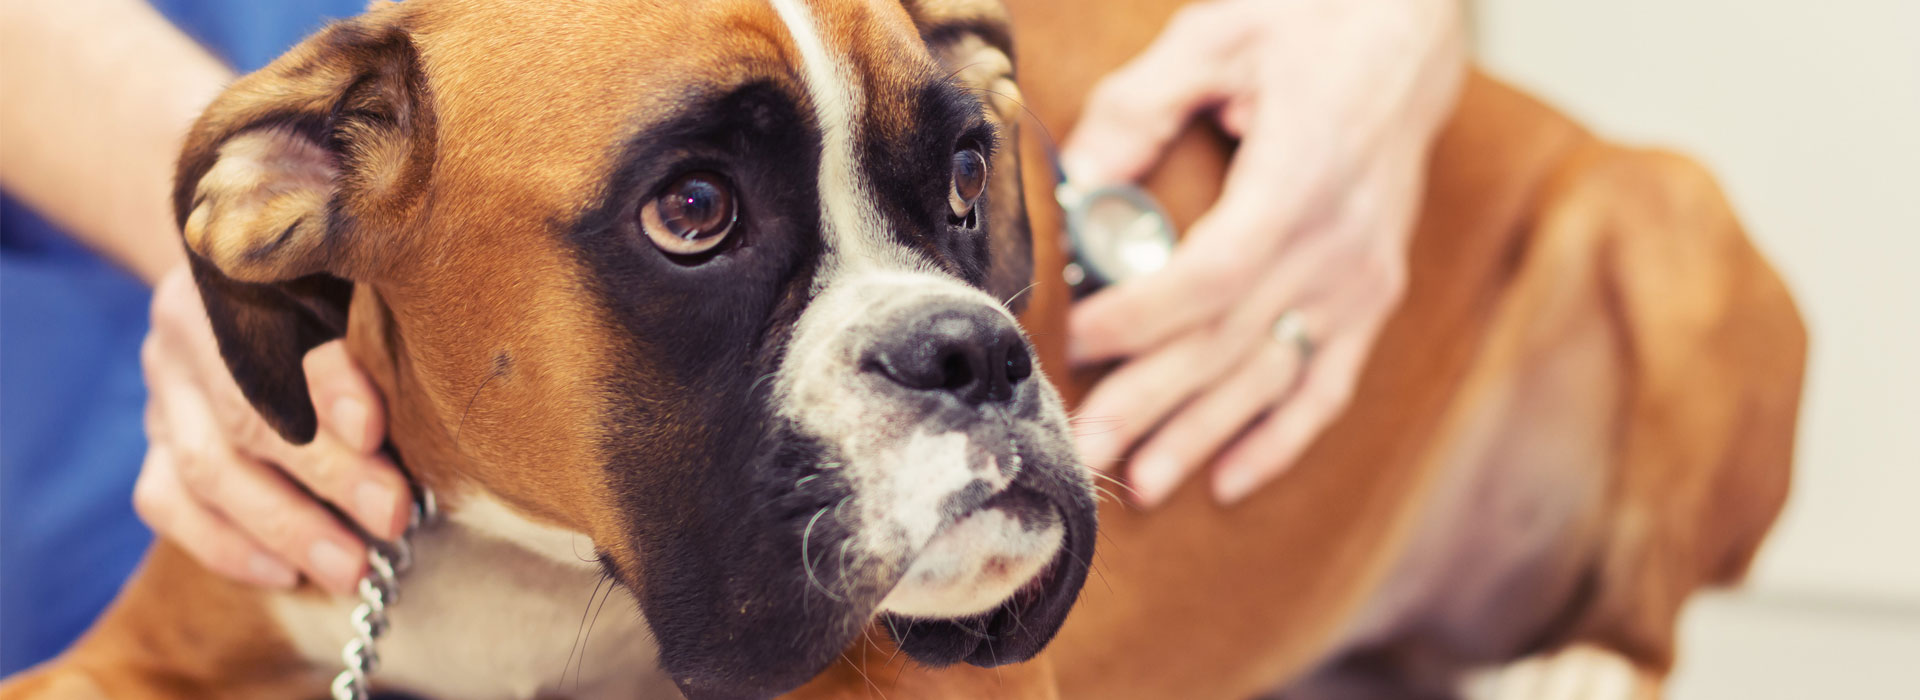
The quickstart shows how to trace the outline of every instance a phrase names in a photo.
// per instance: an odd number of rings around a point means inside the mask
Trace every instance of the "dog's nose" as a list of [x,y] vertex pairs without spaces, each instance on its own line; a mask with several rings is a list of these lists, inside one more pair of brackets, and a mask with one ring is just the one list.
[[910,390],[947,393],[970,405],[1011,401],[1019,384],[1033,374],[1029,348],[1011,319],[997,310],[977,304],[942,302],[930,308],[916,310],[868,349],[863,366]]

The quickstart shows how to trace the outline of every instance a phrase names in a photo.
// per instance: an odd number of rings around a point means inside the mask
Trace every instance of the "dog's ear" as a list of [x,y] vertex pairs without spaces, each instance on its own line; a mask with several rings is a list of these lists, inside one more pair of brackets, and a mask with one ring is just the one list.
[[1016,314],[1024,308],[1028,295],[1022,293],[1031,285],[1034,265],[1031,233],[1021,183],[1020,138],[1024,107],[1016,79],[1010,18],[1000,0],[903,0],[933,58],[963,86],[981,98],[988,108],[988,116],[1001,134],[1002,143],[989,167],[987,227],[991,236],[987,291],[1010,305]]
[[273,428],[295,444],[312,440],[317,424],[301,366],[306,351],[343,333],[352,283],[376,275],[374,247],[407,224],[419,206],[432,162],[433,119],[416,52],[399,6],[383,6],[364,16],[330,25],[262,70],[239,79],[209,106],[188,135],[176,172],[173,203],[189,254],[192,273],[204,300],[221,352],[243,393]]

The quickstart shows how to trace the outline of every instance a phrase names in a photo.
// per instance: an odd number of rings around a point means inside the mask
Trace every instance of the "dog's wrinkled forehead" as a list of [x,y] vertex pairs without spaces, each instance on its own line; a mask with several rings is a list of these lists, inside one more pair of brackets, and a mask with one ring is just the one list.
[[870,116],[865,113],[880,101],[869,102],[865,94],[870,89],[856,77],[855,66],[846,57],[856,53],[830,44],[831,36],[823,32],[822,19],[801,0],[772,0],[794,43],[804,84],[823,134],[819,175],[822,214],[821,229],[826,249],[827,274],[821,276],[822,283],[849,268],[910,268],[925,264],[882,234],[888,229],[875,202],[871,174],[862,168],[857,127]]
[[823,194],[833,228],[843,232],[875,217],[874,199],[889,194],[855,182],[856,171],[873,136],[910,131],[926,110],[918,104],[928,99],[965,104],[972,97],[921,94],[943,80],[898,2],[816,2],[808,0],[697,0],[692,2],[488,3],[455,0],[420,6],[418,41],[441,116],[440,142],[461,146],[444,150],[436,167],[457,177],[441,184],[463,200],[558,205],[580,214],[595,206],[611,184],[605,180],[631,152],[619,148],[668,122],[687,117],[712,121],[715,96],[753,84],[773,88],[797,105],[799,122],[787,126],[812,132],[821,139],[819,180],[848,186]]

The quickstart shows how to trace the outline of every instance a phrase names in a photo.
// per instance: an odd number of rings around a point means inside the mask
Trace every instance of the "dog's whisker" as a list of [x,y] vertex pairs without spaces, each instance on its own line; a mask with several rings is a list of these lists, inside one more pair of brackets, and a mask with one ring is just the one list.
[[754,395],[758,388],[767,381],[776,377],[778,373],[774,372],[763,375],[757,379],[748,387],[747,394],[750,396]]
[[580,651],[580,641],[588,620],[588,614],[592,610],[595,598],[599,595],[601,585],[609,581],[610,577],[603,572],[596,582],[583,608],[581,618],[577,627],[575,637],[567,658],[564,664],[560,678],[563,684],[566,672],[571,666],[575,653]]
[[503,375],[503,368],[497,362],[495,367],[477,387],[463,409],[462,413],[452,437],[452,446],[457,452],[460,438],[463,433],[465,423],[480,394],[493,379]]
[[1020,99],[1002,92],[982,87],[967,86],[963,89],[996,95],[1006,99],[1019,106],[1022,110],[1041,130],[1050,152],[1056,150],[1057,141],[1053,136],[1043,120],[1036,114]]
[[1100,580],[1110,594],[1114,591],[1110,582],[1107,580],[1101,567],[1094,567],[1091,572],[1098,576]]
[[[582,562],[593,564],[598,564],[602,562],[605,557],[597,551],[591,551],[593,556],[589,557],[580,554],[577,546],[581,539],[586,539],[590,545],[592,542],[591,538],[583,535],[569,536],[569,545],[573,555]],[[606,576],[603,570],[602,577]]]
[[590,613],[593,607],[594,601],[598,596],[601,585],[605,583],[607,579],[603,574],[600,578],[596,579],[595,584],[583,606],[582,613],[576,629],[576,635],[569,650],[569,654],[564,663],[560,677],[563,683],[567,671],[571,668],[573,657],[579,650],[580,639],[583,634]]
[[843,651],[840,658],[856,671],[871,688],[885,700],[886,695],[883,689],[869,677],[865,670],[859,664],[855,664]]
[[847,559],[851,546],[854,542],[853,538],[846,538],[841,545],[838,563],[838,579],[843,584],[842,588],[847,589],[849,594],[851,594],[851,582],[848,581],[848,573],[850,570]]
[[811,519],[803,532],[802,549],[803,568],[807,577],[809,584],[836,602],[846,602],[843,598],[829,590],[816,577],[809,554],[809,542],[811,533],[817,522],[833,507],[822,507]]
[[[984,61],[975,61],[975,62],[964,65],[949,72],[943,79],[943,81],[950,81],[960,73],[968,69],[984,64]],[[967,86],[960,86],[964,88]]]
[[1094,479],[1104,481],[1122,490],[1131,495],[1136,499],[1140,498],[1140,493],[1125,482],[1114,476],[1107,474],[1088,465],[1080,465],[1085,468]]
[[[892,682],[897,686],[899,683],[899,679],[910,664],[903,662],[896,668],[895,675]],[[898,656],[899,650],[896,649],[894,656]],[[888,663],[890,664],[892,659],[890,658]]]
[[606,591],[601,597],[601,601],[595,609],[592,619],[587,625],[586,634],[582,641],[579,662],[575,667],[576,675],[575,681],[576,691],[578,690],[584,670],[584,665],[590,646],[591,634],[606,603],[613,593],[618,582],[614,582],[606,587]]
[[896,647],[885,663],[890,664],[898,657],[902,650],[905,641],[898,629],[894,625],[894,621],[890,616],[884,619],[888,627]]
[[1002,302],[1004,306],[1011,307],[1015,299],[1038,286],[1039,282],[1036,281],[1019,290]]

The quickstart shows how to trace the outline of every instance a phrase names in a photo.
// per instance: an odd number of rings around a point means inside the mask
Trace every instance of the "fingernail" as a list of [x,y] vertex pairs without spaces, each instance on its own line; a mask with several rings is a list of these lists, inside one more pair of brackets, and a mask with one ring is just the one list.
[[296,571],[270,556],[263,554],[254,554],[248,559],[247,568],[250,576],[257,584],[277,588],[286,588],[295,584],[298,576]]
[[344,549],[330,540],[321,539],[310,546],[308,560],[309,566],[325,579],[329,588],[344,590],[352,586],[354,581],[359,575],[359,562]]
[[1137,504],[1142,507],[1153,507],[1163,502],[1175,485],[1180,472],[1180,464],[1166,457],[1150,457],[1135,460],[1131,482],[1136,494]]
[[1215,499],[1223,505],[1234,505],[1250,494],[1261,483],[1252,473],[1241,470],[1226,469],[1221,471],[1214,484]]
[[1113,440],[1109,434],[1100,434],[1082,435],[1076,438],[1077,446],[1083,461],[1089,468],[1099,471],[1108,471],[1109,464],[1112,460],[1111,447]]
[[1092,313],[1098,313],[1094,307],[1086,306],[1093,299],[1084,299],[1076,303],[1069,313],[1066,352],[1069,365],[1076,367],[1085,366],[1097,360],[1093,355],[1099,340],[1103,339],[1104,330],[1112,325],[1101,322]]
[[331,411],[335,426],[340,438],[354,450],[364,453],[369,449],[367,442],[369,408],[364,402],[354,398],[344,397],[334,401]]
[[1070,182],[1077,187],[1084,188],[1096,187],[1108,183],[1102,182],[1103,174],[1095,162],[1076,149],[1070,149],[1060,153],[1060,165]]
[[1066,348],[1066,355],[1069,366],[1080,366],[1085,364],[1085,347],[1083,342],[1073,339],[1069,339]]
[[393,489],[381,482],[369,480],[362,483],[356,487],[354,498],[356,518],[375,536],[384,539],[390,540],[397,536],[402,525],[397,521],[396,508],[397,496]]

